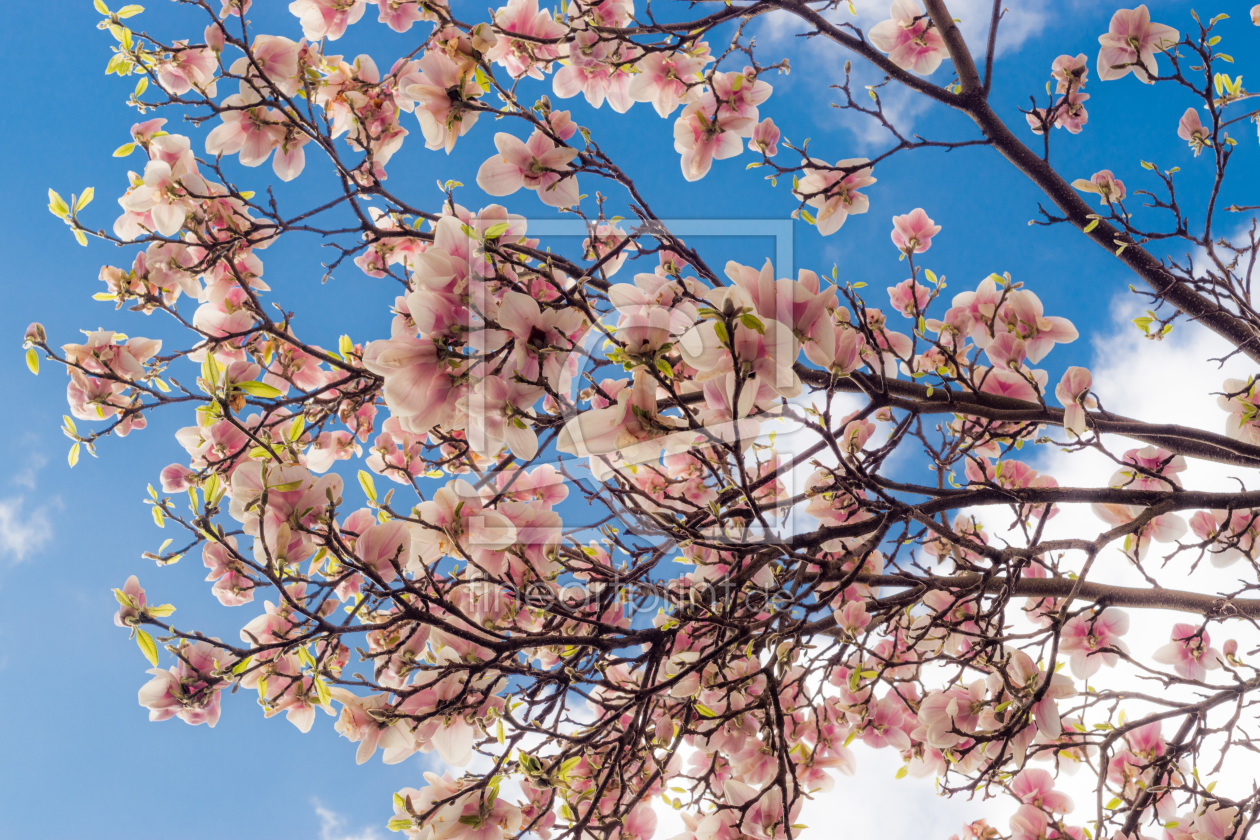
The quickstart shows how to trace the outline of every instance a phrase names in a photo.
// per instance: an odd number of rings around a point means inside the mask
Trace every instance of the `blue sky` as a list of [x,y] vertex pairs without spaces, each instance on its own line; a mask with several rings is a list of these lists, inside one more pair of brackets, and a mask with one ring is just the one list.
[[[171,433],[192,420],[169,411],[126,440],[105,440],[99,461],[85,457],[72,472],[65,462],[68,441],[58,432],[64,405],[64,376],[47,364],[38,379],[26,372],[19,346],[27,322],[43,321],[54,345],[78,340],[78,329],[108,326],[133,335],[169,336],[163,325],[91,300],[102,263],[128,265],[134,255],[99,243],[82,249],[45,209],[49,186],[67,196],[91,184],[98,198],[84,216],[92,226],[110,227],[127,170],[142,164],[110,157],[138,117],[123,104],[131,84],[102,74],[112,40],[96,28],[90,0],[9,4],[0,45],[11,67],[20,68],[0,130],[5,201],[0,204],[0,249],[6,254],[0,376],[10,397],[0,425],[0,642],[0,790],[0,838],[217,838],[231,819],[244,837],[382,837],[392,790],[417,783],[432,759],[424,755],[394,767],[353,764],[353,749],[323,716],[307,737],[280,718],[265,721],[250,695],[228,698],[218,728],[149,723],[135,696],[148,663],[109,619],[116,606],[109,590],[136,572],[155,600],[177,604],[176,624],[233,635],[260,603],[227,615],[210,596],[198,555],[161,571],[139,557],[171,535],[155,529],[140,499],[161,468],[183,456]],[[891,216],[921,206],[944,228],[924,262],[961,292],[992,271],[1009,271],[1039,294],[1048,313],[1071,316],[1084,338],[1055,354],[1055,368],[1092,361],[1091,338],[1111,333],[1111,303],[1130,281],[1117,264],[1070,229],[1029,228],[1040,195],[990,150],[907,152],[877,169],[870,210],[825,241],[803,222],[796,225],[794,264],[869,283],[873,306],[887,305],[882,288],[903,278],[888,237]],[[668,121],[641,105],[621,116],[562,101],[638,182],[663,218],[785,218],[795,205],[783,183],[775,189],[745,168],[749,155],[716,164],[708,178],[690,185],[681,180]],[[1176,120],[1190,102],[1133,80],[1099,84],[1091,75],[1088,127],[1080,137],[1054,134],[1054,159],[1069,179],[1109,167],[1133,189],[1152,185],[1138,158],[1188,169],[1198,164],[1175,134]],[[344,266],[328,284],[319,285],[321,255],[310,239],[263,253],[275,301],[305,297],[298,324],[311,339],[332,345],[341,331],[363,341],[386,336],[394,289]],[[1012,2],[1012,33],[997,67],[994,96],[999,112],[1026,137],[1016,106],[1043,91],[1051,62],[1059,54],[1085,52],[1092,63],[1111,7],[1083,0],[1067,3]],[[767,24],[758,37],[765,56],[790,56],[793,74],[770,78],[776,92],[762,108],[795,143],[811,137],[811,152],[828,161],[871,153],[867,129],[824,103],[844,57],[832,50],[805,46]],[[478,125],[449,158],[423,150],[413,121],[412,134],[391,171],[390,186],[437,210],[436,178],[474,182],[475,167],[493,152],[490,127]],[[373,11],[329,52],[369,52],[384,66],[414,44],[377,26]],[[196,36],[205,24],[159,0],[142,16],[143,27],[170,37]],[[700,245],[716,267],[730,258],[759,263],[773,247],[769,238],[740,242],[721,236]],[[974,137],[954,114],[908,109],[916,130],[936,139]],[[300,37],[281,0],[256,0],[253,17],[259,30]],[[1222,30],[1240,57],[1255,40],[1244,2],[1216,3],[1235,17]],[[318,192],[318,161],[310,163],[310,177],[276,190],[294,206]],[[1190,23],[1187,3],[1152,2],[1153,17],[1184,30]],[[1233,184],[1256,183],[1255,148],[1236,163]],[[544,210],[531,196],[517,195],[508,207],[528,214]],[[952,8],[964,21],[984,4],[969,0]],[[241,175],[241,185],[262,184],[267,168]],[[201,147],[207,129],[182,129],[171,119]],[[879,19],[887,7],[879,0],[863,18]],[[1187,204],[1194,207],[1195,185],[1186,177]],[[462,203],[479,203],[471,187]],[[1256,142],[1244,126],[1242,142]]]

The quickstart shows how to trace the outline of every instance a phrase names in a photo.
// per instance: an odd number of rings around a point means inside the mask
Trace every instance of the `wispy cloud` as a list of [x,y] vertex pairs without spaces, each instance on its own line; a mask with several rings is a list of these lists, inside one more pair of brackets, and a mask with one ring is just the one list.
[[52,532],[48,505],[43,505],[28,511],[25,497],[16,496],[0,500],[0,552],[17,562],[24,561],[41,548],[50,540]]
[[10,495],[0,500],[0,555],[15,563],[26,560],[48,543],[52,536],[51,513],[59,504],[58,497],[42,498],[32,508],[31,501],[35,496],[38,474],[47,462],[47,458],[36,448],[37,440],[33,439],[24,442],[26,449],[25,463],[13,469],[8,482],[28,492]]
[[[1045,26],[1049,0],[1027,0],[1007,7],[999,26],[996,53],[999,57],[1017,50]],[[840,80],[845,61],[854,58],[850,53],[829,40],[815,38],[804,41],[800,53],[802,67],[796,67],[798,59],[792,59],[798,77]],[[952,0],[948,6],[978,62],[982,59],[989,31],[991,0]],[[932,104],[925,98],[895,84],[880,89],[885,116],[904,134],[913,133],[915,122]],[[757,31],[758,40],[773,48],[793,43],[802,44],[798,37],[810,28],[787,12],[765,14]],[[855,16],[843,5],[826,15],[836,25],[852,25],[866,33],[876,24],[889,17],[889,0],[854,0]],[[834,119],[854,134],[859,147],[868,150],[889,141],[889,134],[877,121],[838,111]],[[879,83],[884,77],[882,72],[860,61],[854,61],[852,82],[858,93],[866,85]],[[943,85],[952,71],[951,64],[947,61],[930,77]]]
[[317,799],[312,800],[316,816],[320,823],[319,840],[384,840],[384,836],[374,827],[367,827],[352,829],[348,827],[346,818],[341,814],[326,807]]

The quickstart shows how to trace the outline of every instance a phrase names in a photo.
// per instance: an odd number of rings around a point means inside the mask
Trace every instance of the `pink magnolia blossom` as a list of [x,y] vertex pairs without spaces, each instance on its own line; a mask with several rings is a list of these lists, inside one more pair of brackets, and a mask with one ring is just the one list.
[[681,154],[681,166],[684,177],[691,182],[704,177],[711,168],[713,160],[723,160],[740,154],[743,147],[741,132],[749,125],[749,118],[732,112],[721,110],[715,116],[712,110],[699,103],[693,103],[685,108],[674,124],[674,149]]
[[428,149],[444,149],[448,153],[452,150],[457,139],[467,133],[477,121],[479,113],[464,104],[483,93],[470,69],[461,66],[443,52],[430,50],[416,63],[419,71],[415,81],[405,86],[404,91],[415,103],[415,112]]
[[173,237],[182,229],[195,208],[195,203],[184,186],[186,180],[195,192],[203,192],[205,187],[200,177],[192,173],[186,173],[182,177],[174,172],[170,164],[160,160],[150,160],[146,167],[142,184],[129,191],[119,202],[130,213],[146,214],[151,221],[146,226],[163,236]]
[[394,31],[400,33],[407,32],[415,22],[426,20],[433,20],[433,15],[420,0],[374,0],[378,6],[378,21],[387,25]]
[[260,165],[285,138],[285,129],[270,109],[258,103],[257,95],[247,97],[243,95],[230,96],[222,102],[229,109],[222,112],[223,123],[211,131],[206,140],[206,152],[212,155],[239,154],[241,165],[252,167]]
[[1054,789],[1054,776],[1047,770],[1036,768],[1026,768],[1011,781],[1011,791],[1022,803],[1058,813],[1066,814],[1071,812],[1074,806],[1071,797]]
[[579,413],[564,424],[556,443],[559,451],[591,459],[592,470],[598,479],[611,473],[611,459],[628,463],[639,463],[659,457],[661,450],[680,451],[690,448],[695,435],[682,433],[670,434],[671,424],[670,419],[658,416],[654,383],[646,375],[636,374],[632,386],[621,390],[612,404]]
[[145,590],[139,585],[137,576],[133,575],[127,579],[122,590],[115,590],[115,595],[120,604],[119,610],[114,614],[114,624],[119,627],[134,627],[139,624],[146,611],[147,601]]
[[237,543],[235,537],[228,536],[225,542],[207,542],[203,549],[203,563],[209,571],[205,580],[215,582],[211,592],[223,606],[239,606],[253,601],[257,583],[249,577],[247,567],[236,557]]
[[[543,79],[543,69],[550,67],[552,61],[560,56],[560,44],[548,41],[557,41],[566,31],[565,26],[553,20],[550,10],[539,10],[538,0],[511,0],[495,13],[494,22],[500,36],[485,56],[490,60],[503,65],[514,79],[528,75],[536,79]],[[530,40],[511,38],[512,34],[527,36]]]
[[1080,437],[1087,431],[1086,410],[1097,409],[1097,403],[1094,397],[1089,393],[1092,386],[1092,375],[1088,369],[1074,366],[1067,369],[1055,390],[1055,396],[1064,407],[1064,429],[1074,436]]
[[1178,136],[1187,142],[1197,157],[1204,148],[1211,146],[1211,132],[1201,122],[1197,109],[1188,107],[1178,123]]
[[1118,661],[1118,655],[1114,650],[1127,652],[1127,648],[1119,638],[1127,633],[1129,626],[1128,615],[1121,610],[1110,608],[1097,615],[1078,615],[1069,620],[1064,626],[1060,643],[1060,651],[1069,655],[1073,674],[1082,679],[1092,676],[1104,665],[1112,668]]
[[289,5],[289,11],[299,18],[305,37],[310,40],[317,41],[324,39],[337,40],[344,34],[348,26],[357,22],[363,15],[366,9],[367,0],[294,0]]
[[1231,837],[1238,837],[1235,833],[1235,824],[1238,818],[1239,809],[1235,807],[1224,808],[1214,803],[1194,818],[1193,829],[1193,840],[1227,840]]
[[893,244],[905,255],[925,252],[930,248],[932,238],[941,231],[941,226],[937,225],[930,219],[922,208],[916,208],[908,214],[893,217],[894,228],[891,234]]
[[781,136],[780,131],[771,118],[767,117],[757,124],[749,141],[749,147],[751,151],[761,151],[767,158],[777,155],[777,144]]
[[812,159],[794,192],[796,197],[819,211],[816,215],[817,227],[821,235],[829,235],[840,229],[850,214],[863,214],[869,209],[869,199],[859,190],[876,182],[865,158],[841,160],[832,167]]
[[1064,94],[1084,87],[1088,73],[1087,58],[1083,53],[1076,56],[1062,55],[1056,58],[1052,64],[1051,76],[1056,81],[1056,93]]
[[1101,205],[1109,205],[1122,201],[1126,194],[1124,183],[1115,177],[1110,170],[1101,170],[1093,175],[1089,180],[1077,179],[1072,182],[1072,186],[1080,191],[1093,193],[1099,196]]
[[635,102],[628,94],[632,76],[621,66],[624,60],[623,56],[628,49],[620,41],[610,40],[591,30],[578,31],[569,47],[569,61],[553,76],[553,90],[560,98],[570,98],[582,93],[593,108],[600,108],[606,99],[614,111],[624,114]]
[[1225,434],[1232,439],[1254,444],[1260,443],[1260,395],[1257,395],[1256,381],[1253,377],[1246,380],[1228,379],[1222,384],[1223,392],[1217,399],[1218,406],[1229,413],[1225,426]]
[[229,655],[209,642],[183,643],[175,665],[168,669],[155,668],[147,672],[155,676],[138,691],[139,704],[148,709],[150,721],[159,721],[178,716],[182,720],[192,725],[206,723],[213,728],[219,719],[221,692],[227,685],[217,674],[225,666],[235,665]]
[[1210,646],[1210,637],[1205,629],[1184,623],[1174,624],[1171,636],[1172,641],[1158,649],[1152,657],[1158,662],[1171,665],[1178,675],[1189,680],[1202,681],[1206,679],[1208,671],[1220,668],[1222,657],[1221,652]]
[[511,194],[523,187],[536,191],[543,202],[553,207],[572,207],[578,203],[579,193],[576,178],[571,175],[570,163],[578,154],[577,150],[563,146],[558,146],[543,133],[535,131],[525,143],[510,134],[502,132],[495,134],[495,144],[500,153],[482,164],[477,175],[477,185],[490,195],[502,196]]
[[214,75],[219,65],[212,51],[206,48],[182,46],[185,42],[181,42],[180,48],[173,51],[169,60],[161,62],[155,69],[159,83],[167,92],[175,96],[183,95],[194,88],[210,97],[215,95]]
[[931,300],[931,290],[909,278],[887,289],[889,295],[891,307],[909,318],[917,318],[927,307]]
[[474,562],[491,574],[501,574],[507,567],[503,550],[515,542],[517,535],[515,527],[507,517],[495,510],[483,508],[480,496],[472,486],[461,479],[454,479],[434,493],[431,501],[423,502],[416,507],[417,516],[424,525],[411,527],[411,544],[421,560],[428,562],[463,551]]
[[1171,27],[1151,22],[1148,8],[1143,4],[1134,9],[1119,9],[1112,15],[1108,32],[1098,38],[1101,46],[1097,61],[1097,70],[1100,79],[1104,81],[1119,79],[1131,72],[1143,83],[1153,83],[1153,76],[1157,75],[1155,56],[1157,50],[1171,50],[1181,38],[1179,32]]
[[888,55],[890,60],[900,68],[923,75],[929,75],[937,69],[944,58],[949,56],[943,39],[927,15],[914,0],[894,0],[890,10],[890,18],[875,25],[868,34],[869,40],[875,48]]
[[697,96],[703,80],[701,74],[705,65],[713,60],[706,52],[698,55],[678,52],[672,53],[653,52],[642,58],[635,66],[638,71],[631,79],[628,90],[629,97],[637,102],[650,102],[661,117],[666,117],[681,104],[685,103]]

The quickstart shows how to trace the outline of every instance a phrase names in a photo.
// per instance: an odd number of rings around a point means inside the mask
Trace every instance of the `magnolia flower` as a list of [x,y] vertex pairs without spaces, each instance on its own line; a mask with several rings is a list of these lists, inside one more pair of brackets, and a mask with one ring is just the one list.
[[1126,194],[1124,183],[1115,177],[1110,170],[1101,170],[1093,175],[1089,180],[1077,179],[1072,182],[1072,186],[1078,190],[1097,194],[1100,198],[1100,204],[1109,205],[1123,200]]
[[543,202],[554,207],[571,207],[578,203],[579,193],[576,178],[571,175],[570,163],[578,154],[577,150],[557,145],[541,132],[536,131],[525,143],[510,134],[501,132],[495,135],[495,144],[500,153],[484,162],[477,173],[477,185],[490,195],[503,196],[511,194],[523,187],[536,191]]
[[653,52],[641,59],[635,66],[638,71],[629,81],[628,96],[636,102],[650,102],[661,117],[666,117],[693,96],[692,91],[697,90],[701,83],[700,73],[712,57],[706,54],[695,56],[679,52],[669,53]]
[[444,149],[448,153],[452,150],[457,139],[467,133],[477,121],[480,112],[468,108],[464,103],[473,99],[483,93],[473,73],[442,52],[434,50],[426,53],[416,64],[420,72],[414,83],[405,86],[404,93],[416,102],[415,112],[428,149]]
[[1068,795],[1054,790],[1054,777],[1048,770],[1033,768],[1026,768],[1011,781],[1011,792],[1026,805],[1032,805],[1046,810],[1064,814],[1072,812],[1074,806],[1072,800]]
[[757,124],[749,141],[749,147],[751,151],[759,151],[769,158],[777,155],[777,144],[781,135],[780,131],[771,118],[767,118]]
[[1069,620],[1064,626],[1060,644],[1060,651],[1070,655],[1070,663],[1073,674],[1082,679],[1092,676],[1104,665],[1112,668],[1119,660],[1116,650],[1127,652],[1127,647],[1118,639],[1129,630],[1129,616],[1121,610],[1109,608],[1094,616],[1078,615]]
[[1086,409],[1097,409],[1097,402],[1089,393],[1092,383],[1092,376],[1089,369],[1073,366],[1066,370],[1055,391],[1056,397],[1064,407],[1064,429],[1074,436],[1079,437],[1084,435],[1087,428],[1086,421]]
[[1056,82],[1056,92],[1062,94],[1084,87],[1087,76],[1087,58],[1083,53],[1076,56],[1061,55],[1052,62],[1051,76]]
[[922,208],[916,208],[908,214],[893,217],[894,228],[891,234],[892,241],[903,254],[924,253],[930,248],[932,237],[941,231],[941,226],[937,225],[930,219]]
[[699,102],[686,107],[674,124],[674,149],[681,154],[681,165],[684,176],[688,181],[698,180],[707,174],[714,160],[726,159],[740,154],[743,148],[741,133],[749,124],[749,118],[720,108],[715,116],[712,108],[707,108]]
[[1223,394],[1217,398],[1218,407],[1230,413],[1225,425],[1225,434],[1232,439],[1254,444],[1260,444],[1260,425],[1257,421],[1260,417],[1260,397],[1256,393],[1256,380],[1251,377],[1247,380],[1227,379],[1223,384]]
[[1204,148],[1212,145],[1210,138],[1212,132],[1203,125],[1195,108],[1188,108],[1179,121],[1178,130],[1178,136],[1188,142],[1196,157]]
[[147,601],[145,590],[139,585],[137,576],[133,575],[127,579],[122,590],[115,590],[115,595],[120,604],[120,609],[114,614],[114,624],[119,627],[133,627],[138,624],[146,609]]
[[899,67],[923,75],[929,75],[937,69],[944,58],[949,56],[943,39],[927,15],[914,0],[894,0],[890,10],[891,18],[874,25],[868,35],[871,44],[888,55],[890,60]]
[[305,37],[313,42],[323,39],[336,40],[344,34],[348,26],[358,21],[366,10],[367,0],[294,0],[289,5],[289,11],[299,18]]
[[1207,671],[1221,668],[1221,652],[1210,646],[1210,637],[1205,629],[1189,624],[1179,623],[1174,625],[1171,635],[1172,641],[1158,649],[1152,657],[1159,663],[1171,665],[1179,676],[1190,680],[1201,681],[1206,679]]
[[1117,10],[1112,17],[1108,32],[1098,38],[1101,46],[1097,61],[1098,77],[1104,81],[1121,78],[1131,72],[1143,83],[1153,84],[1152,76],[1157,74],[1155,56],[1156,50],[1171,50],[1181,38],[1179,32],[1168,26],[1151,22],[1148,8],[1143,4],[1132,10],[1124,9]]
[[833,167],[812,159],[794,191],[796,197],[818,210],[816,221],[820,234],[829,235],[839,230],[850,214],[862,214],[869,210],[869,199],[858,190],[876,182],[865,158],[840,160]]

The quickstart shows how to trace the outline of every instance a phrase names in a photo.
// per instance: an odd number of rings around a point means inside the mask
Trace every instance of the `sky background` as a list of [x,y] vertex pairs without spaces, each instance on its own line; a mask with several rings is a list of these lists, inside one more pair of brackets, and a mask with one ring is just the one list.
[[[85,456],[73,471],[66,465],[64,374],[50,364],[34,379],[22,364],[21,333],[31,320],[44,322],[53,345],[80,341],[78,330],[107,326],[132,335],[173,336],[164,325],[92,300],[101,264],[129,265],[135,253],[99,243],[83,249],[45,208],[49,186],[66,196],[92,185],[98,197],[83,217],[93,227],[110,228],[129,168],[142,168],[141,154],[125,161],[110,157],[139,118],[123,104],[134,82],[102,75],[112,38],[96,29],[90,0],[9,3],[0,49],[20,75],[11,85],[0,138],[5,201],[0,202],[0,248],[7,257],[0,317],[0,379],[10,397],[0,422],[0,730],[0,838],[218,838],[226,829],[244,837],[368,840],[384,837],[392,791],[419,783],[438,759],[423,754],[396,766],[353,764],[354,749],[323,715],[306,737],[281,718],[264,720],[250,693],[226,699],[218,728],[149,722],[135,698],[148,666],[125,632],[112,626],[112,589],[136,572],[155,603],[174,602],[176,626],[208,628],[227,636],[262,608],[260,601],[228,614],[210,595],[198,553],[162,571],[139,557],[175,533],[158,531],[140,500],[163,466],[184,456],[171,434],[192,419],[173,410],[151,417],[147,430],[100,444],[100,460]],[[1223,420],[1209,397],[1223,375],[1198,363],[1212,346],[1184,329],[1155,354],[1124,322],[1136,304],[1121,266],[1070,229],[1030,227],[1040,195],[991,150],[907,152],[877,169],[870,210],[825,240],[803,222],[795,224],[793,264],[868,282],[872,306],[887,306],[882,288],[905,278],[888,237],[891,216],[922,206],[944,229],[923,264],[950,278],[952,295],[993,272],[1009,271],[1042,297],[1047,313],[1070,316],[1083,338],[1053,354],[1052,382],[1066,364],[1095,365],[1097,389],[1114,409],[1219,428]],[[1186,168],[1205,167],[1174,134],[1188,98],[1132,79],[1100,85],[1092,65],[1112,4],[1011,0],[992,98],[1019,136],[1030,137],[1016,108],[1044,91],[1051,61],[1062,52],[1090,56],[1089,123],[1081,136],[1054,133],[1054,159],[1068,179],[1110,168],[1133,189],[1152,186],[1138,159]],[[620,116],[560,100],[642,187],[660,217],[683,219],[786,219],[795,204],[782,182],[776,190],[745,166],[751,155],[716,163],[708,178],[690,185],[682,181],[668,121],[643,104]],[[792,75],[769,77],[775,93],[761,109],[797,144],[809,136],[812,154],[829,161],[874,153],[882,137],[825,103],[846,56],[819,42],[804,43],[770,17],[755,30],[764,64],[784,54],[792,60]],[[304,299],[298,323],[304,337],[332,347],[342,331],[361,341],[387,336],[394,289],[347,266],[321,286],[320,251],[310,240],[275,246],[262,254],[274,301]],[[978,805],[933,800],[930,782],[893,781],[897,760],[864,754],[860,781],[841,779],[826,806],[855,837],[953,833],[958,822],[985,815]],[[392,166],[389,186],[436,211],[438,178],[473,183],[477,165],[493,152],[491,126],[478,125],[449,158],[423,149],[414,119],[405,120],[412,135]],[[370,52],[385,69],[415,38],[388,33],[370,12],[327,52]],[[895,93],[885,101],[893,113],[933,140],[974,137],[957,117]],[[158,0],[134,25],[171,38],[200,38],[202,19]],[[773,253],[773,239],[721,236],[699,242],[713,266],[732,258],[756,264]],[[1247,3],[1220,2],[1200,13],[1232,12],[1221,31],[1244,72],[1259,31],[1246,21]],[[255,30],[300,38],[300,28],[280,0],[255,0]],[[1244,125],[1231,185],[1255,184],[1260,173],[1253,131]],[[293,206],[329,184],[312,155],[306,176],[276,192]],[[975,44],[988,16],[981,0],[955,0],[951,9]],[[1183,30],[1191,26],[1188,3],[1152,2],[1152,17]],[[245,172],[231,165],[243,188],[271,183],[270,167]],[[887,4],[856,1],[863,26],[886,17]],[[521,192],[507,201],[514,212],[543,214],[534,197]],[[209,128],[179,127],[173,117],[168,130],[190,134],[199,153]],[[1195,207],[1203,180],[1185,177],[1186,206]],[[462,204],[478,207],[483,200],[471,186],[460,193]]]

